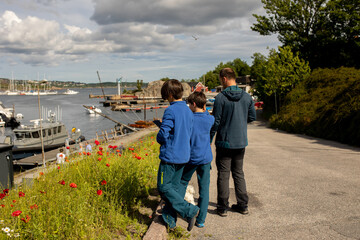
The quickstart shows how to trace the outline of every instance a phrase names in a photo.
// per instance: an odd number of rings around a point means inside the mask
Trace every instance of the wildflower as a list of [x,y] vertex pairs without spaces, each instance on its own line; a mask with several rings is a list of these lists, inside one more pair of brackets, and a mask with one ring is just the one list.
[[117,148],[116,144],[114,147],[113,145],[113,149],[116,149]]
[[150,220],[152,217],[152,215],[149,215]]
[[121,151],[118,149],[115,151],[119,153]]
[[27,215],[26,214],[26,218],[21,218],[21,222],[22,221],[26,223],[28,223],[29,222],[31,218]]
[[97,190],[97,193],[99,196],[103,194],[103,191],[101,190]]
[[70,183],[69,187],[70,186],[72,188],[77,188],[77,185],[74,183]]
[[92,154],[89,152],[87,152],[87,155],[90,156]]
[[98,161],[101,161],[102,160],[100,156],[98,159]]
[[5,196],[6,198],[6,194],[0,193],[0,200],[4,198]]
[[100,144],[98,140],[94,140],[96,141],[94,142],[97,146],[98,145]]
[[45,194],[47,193],[45,191],[41,191],[40,189],[40,193]]
[[62,180],[58,182],[60,183],[58,184],[65,185],[65,181],[63,180]]
[[121,156],[120,152],[118,155],[121,157]]
[[82,155],[81,151],[80,153],[79,151],[79,155]]
[[4,189],[3,192],[4,194],[8,194],[9,193],[9,189]]
[[96,152],[99,153],[97,154],[102,156],[104,154],[100,151]]
[[14,203],[16,203],[16,200],[11,201]]
[[38,209],[38,208],[37,204],[35,204],[31,206],[30,205],[30,209]]
[[10,207],[14,207],[15,206],[11,204]]
[[107,184],[106,180],[102,180],[101,183],[101,185],[106,185]]
[[98,150],[103,151],[103,148],[101,147],[98,148],[100,149]]
[[2,232],[3,231],[6,233],[10,233],[11,229],[8,227],[4,228],[2,228]]
[[107,156],[109,156],[109,152],[107,152]]
[[109,145],[108,148],[113,148],[113,146],[111,145]]
[[67,145],[66,149],[70,149],[69,145],[68,147]]
[[140,156],[136,156],[137,159],[140,160],[141,160],[141,157]]
[[60,170],[60,166],[58,166],[57,169]]
[[147,152],[145,155],[148,156]]
[[4,204],[3,204],[0,205],[3,209],[5,206]]
[[16,211],[15,211],[11,214],[14,218],[15,217],[19,216],[22,212],[23,211],[18,210]]
[[19,194],[19,197],[25,197],[25,193],[24,193],[20,191],[18,194]]
[[39,173],[40,177],[41,176],[45,174],[42,172]]
[[110,167],[110,164],[108,163],[105,165],[108,167]]
[[81,153],[84,155],[86,155],[86,152],[84,151]]

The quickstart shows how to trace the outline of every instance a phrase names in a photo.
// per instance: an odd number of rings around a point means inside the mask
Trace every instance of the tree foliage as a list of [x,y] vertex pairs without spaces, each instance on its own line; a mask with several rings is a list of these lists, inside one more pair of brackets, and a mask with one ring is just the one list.
[[264,16],[253,14],[258,21],[252,26],[252,30],[259,32],[262,35],[278,34],[278,38],[282,42],[284,46],[289,46],[295,51],[299,51],[301,57],[310,62],[311,68],[322,67],[328,67],[349,66],[360,67],[360,61],[356,60],[360,54],[360,40],[359,36],[360,28],[360,0],[261,0],[268,15]]

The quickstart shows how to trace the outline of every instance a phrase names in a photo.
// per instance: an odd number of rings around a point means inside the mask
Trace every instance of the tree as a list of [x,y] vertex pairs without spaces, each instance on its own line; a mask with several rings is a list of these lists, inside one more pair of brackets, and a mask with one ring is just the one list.
[[360,26],[360,0],[262,0],[268,16],[254,15],[257,21],[250,29],[258,32],[262,35],[278,34],[279,41],[285,46],[289,46],[296,52],[300,51],[300,56],[310,62],[311,67],[337,67],[342,65],[359,67],[360,63],[356,59],[360,52],[360,40],[358,35]]
[[293,53],[290,47],[283,47],[285,48],[278,47],[279,52],[276,52],[275,49],[270,50],[269,55],[264,74],[264,78],[265,82],[264,89],[265,93],[269,96],[274,96],[275,100],[275,110],[277,113],[277,107],[281,107],[283,100],[287,93],[291,91],[297,84],[305,79],[309,76],[311,71],[308,63],[301,59],[300,59],[298,55]]
[[137,86],[136,84],[137,90],[137,91],[141,91],[143,83],[143,80],[137,80]]
[[264,91],[265,84],[266,82],[264,78],[265,77],[265,73],[267,61],[267,57],[259,53],[254,53],[252,57],[253,60],[251,68],[251,78],[256,79],[255,88],[253,92],[254,95],[258,97],[258,99],[263,101],[266,97],[265,90]]

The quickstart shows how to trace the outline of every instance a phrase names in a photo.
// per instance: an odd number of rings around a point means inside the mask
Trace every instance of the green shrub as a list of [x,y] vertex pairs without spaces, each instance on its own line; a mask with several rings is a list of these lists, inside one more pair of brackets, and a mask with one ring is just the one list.
[[[158,165],[159,146],[155,141],[153,136],[147,136],[120,152],[119,148],[113,148],[109,146],[95,147],[91,155],[79,153],[69,159],[69,163],[47,169],[39,174],[38,178],[34,179],[32,186],[22,186],[18,189],[11,190],[0,202],[0,239],[7,239],[7,230],[12,229],[11,236],[19,235],[20,239],[136,239],[140,239],[147,229],[147,224],[151,223],[151,214],[144,215],[138,210],[143,207],[143,203],[148,200],[149,190],[155,188]],[[15,211],[21,211],[20,216],[13,216]]]
[[284,106],[277,116],[273,115],[270,120],[271,126],[291,132],[296,133],[300,133],[342,142],[354,145],[360,146],[360,70],[342,67],[337,69],[318,69],[313,71],[310,77],[300,84],[292,91],[287,95]]

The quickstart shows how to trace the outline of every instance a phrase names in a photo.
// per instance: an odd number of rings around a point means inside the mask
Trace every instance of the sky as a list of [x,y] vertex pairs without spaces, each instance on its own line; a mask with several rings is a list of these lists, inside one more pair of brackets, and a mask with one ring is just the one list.
[[52,81],[72,81],[90,83],[98,83],[97,70],[103,82],[110,82],[120,78],[125,82],[133,82],[140,79],[146,82],[158,80],[164,77],[179,79],[197,79],[207,72],[212,70],[221,62],[225,63],[239,58],[251,65],[253,54],[257,52],[267,55],[270,48],[275,48],[280,44],[276,36],[262,36],[250,29],[255,20],[252,14],[265,15],[261,0],[91,0],[0,0],[0,77],[27,80],[36,80],[45,78]]

